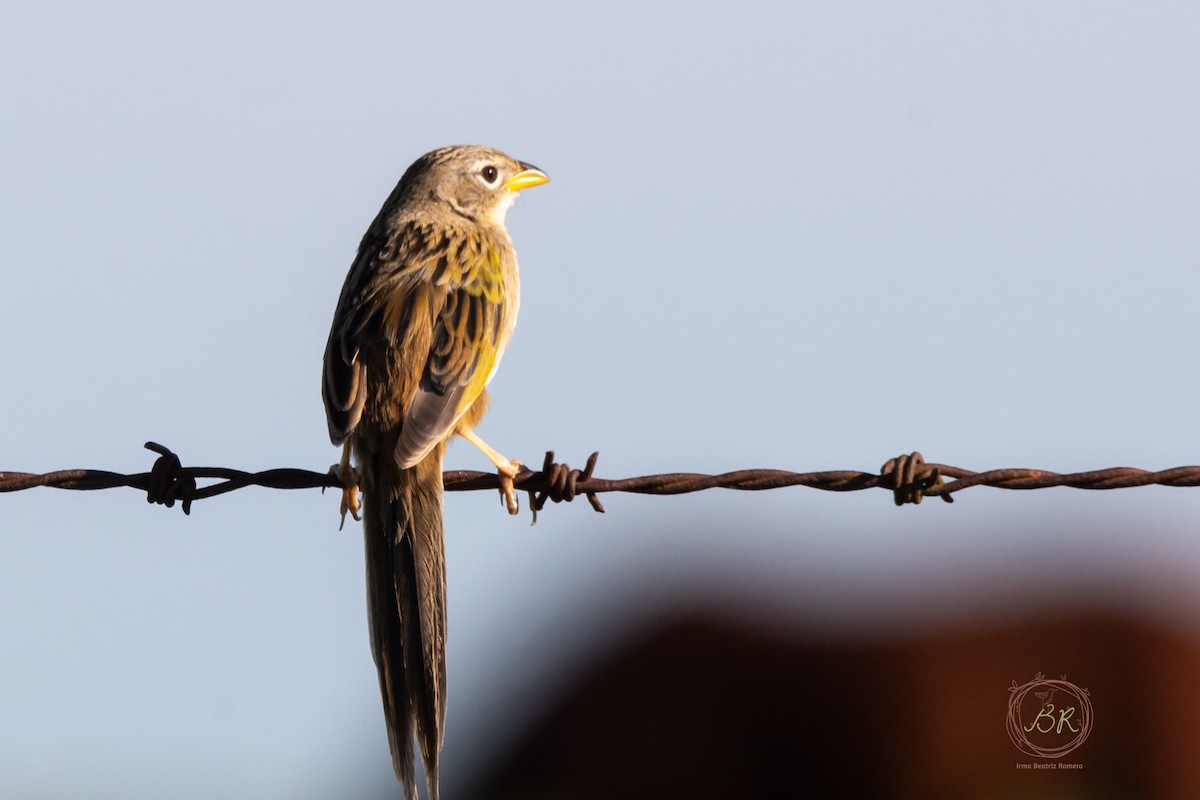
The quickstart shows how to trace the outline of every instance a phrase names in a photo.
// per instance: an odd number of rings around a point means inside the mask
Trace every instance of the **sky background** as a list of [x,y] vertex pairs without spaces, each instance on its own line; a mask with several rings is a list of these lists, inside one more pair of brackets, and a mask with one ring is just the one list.
[[[487,143],[546,170],[553,182],[524,194],[507,219],[522,265],[522,315],[479,433],[505,454],[537,465],[548,448],[578,467],[596,449],[603,478],[678,471],[875,469],[901,451],[968,468],[1163,468],[1200,462],[1195,344],[1200,333],[1200,80],[1195,69],[1200,10],[1189,4],[1040,3],[550,4],[116,3],[8,3],[0,11],[0,311],[4,324],[0,469],[31,472],[77,467],[143,472],[154,460],[141,443],[159,440],[192,465],[325,468],[339,456],[328,440],[317,380],[334,303],[361,235],[405,168],[422,152],[451,143]],[[325,798],[351,785],[390,791],[391,770],[367,636],[360,526],[337,532],[337,495],[250,489],[195,505],[190,518],[121,489],[87,494],[36,490],[0,498],[0,796]],[[784,614],[830,637],[863,637],[975,624],[1014,609],[1086,603],[1193,632],[1200,570],[1200,490],[1148,488],[1110,492],[968,490],[956,501],[896,509],[885,491],[836,495],[798,488],[753,494],[716,491],[672,498],[607,495],[603,517],[581,502],[509,519],[491,493],[447,497],[449,720],[443,760],[447,790],[465,781],[595,648],[667,607],[714,602],[748,613]],[[458,442],[447,468],[488,469],[481,454]]]

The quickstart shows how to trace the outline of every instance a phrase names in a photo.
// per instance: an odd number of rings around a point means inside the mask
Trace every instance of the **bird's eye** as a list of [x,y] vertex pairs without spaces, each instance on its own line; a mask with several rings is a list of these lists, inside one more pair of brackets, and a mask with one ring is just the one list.
[[489,184],[494,184],[498,176],[498,172],[495,166],[489,165],[484,167],[483,167],[480,173],[484,180]]

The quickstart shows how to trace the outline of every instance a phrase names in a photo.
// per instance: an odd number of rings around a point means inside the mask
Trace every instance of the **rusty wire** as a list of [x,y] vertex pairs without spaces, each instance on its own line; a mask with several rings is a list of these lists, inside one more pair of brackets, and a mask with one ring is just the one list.
[[[1063,486],[1082,489],[1102,490],[1151,485],[1200,486],[1200,466],[1187,466],[1155,471],[1124,467],[1063,474],[1038,469],[1000,469],[978,472],[924,461],[919,452],[891,459],[876,473],[849,470],[800,473],[768,469],[750,469],[719,474],[673,473],[607,480],[593,476],[598,454],[593,452],[583,471],[555,462],[552,450],[538,472],[526,468],[513,479],[514,488],[528,493],[534,518],[546,501],[563,502],[583,494],[598,513],[605,510],[595,495],[609,491],[670,496],[715,488],[755,491],[801,485],[827,491],[855,491],[877,487],[892,491],[895,505],[920,503],[926,495],[952,502],[951,494],[979,484],[1016,491]],[[39,474],[0,472],[0,492],[13,492],[40,486],[77,490],[94,490],[125,486],[147,492],[147,501],[171,507],[178,501],[186,515],[194,502],[251,485],[277,489],[344,488],[333,469],[325,473],[287,467],[253,473],[221,467],[183,467],[179,458],[167,448],[150,441],[144,446],[160,455],[149,473],[123,474],[97,470],[75,469]],[[497,474],[472,471],[446,471],[443,476],[446,491],[497,490],[501,487]],[[196,481],[208,479],[219,481],[199,488]]]

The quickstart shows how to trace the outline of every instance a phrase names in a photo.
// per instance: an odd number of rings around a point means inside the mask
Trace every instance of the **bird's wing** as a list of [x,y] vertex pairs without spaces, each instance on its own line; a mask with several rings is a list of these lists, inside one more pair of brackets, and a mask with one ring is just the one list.
[[[381,213],[364,236],[342,289],[325,351],[322,390],[330,436],[334,444],[340,444],[353,432],[361,417],[368,392],[364,348],[377,348],[382,344],[396,350],[406,345],[422,319],[428,328],[430,314],[413,314],[420,301],[428,299],[429,293],[421,291],[438,265],[439,252],[434,249],[430,227],[413,222],[397,226],[388,225],[385,212]],[[442,249],[449,245],[443,238]]]
[[358,350],[351,343],[339,335],[335,327],[331,332],[327,345],[324,360],[322,391],[331,441],[336,445],[342,444],[356,426],[361,416],[366,397],[365,386],[365,368],[358,360]]
[[396,457],[402,468],[415,464],[452,430],[455,423],[477,398],[491,376],[500,353],[505,301],[501,244],[489,236],[412,222],[378,234],[374,224],[365,237],[343,288],[325,352],[323,391],[331,440],[339,445],[354,429],[360,419],[367,392],[362,348],[380,341],[420,369],[396,447]]
[[439,442],[449,435],[457,421],[480,395],[490,378],[501,355],[505,305],[500,246],[486,237],[458,249],[461,260],[458,278],[444,284],[445,293],[437,311],[427,361],[416,392],[407,412],[396,448],[396,458],[401,467],[415,464]]

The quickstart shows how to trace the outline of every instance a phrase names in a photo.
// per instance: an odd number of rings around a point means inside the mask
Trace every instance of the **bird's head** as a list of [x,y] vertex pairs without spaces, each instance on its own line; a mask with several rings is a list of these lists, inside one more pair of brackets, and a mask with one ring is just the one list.
[[407,184],[416,197],[428,197],[435,205],[446,207],[449,212],[477,221],[503,226],[505,215],[520,190],[542,184],[550,180],[545,173],[529,164],[517,160],[495,149],[473,145],[461,145],[442,148],[425,154],[411,166],[400,183]]

